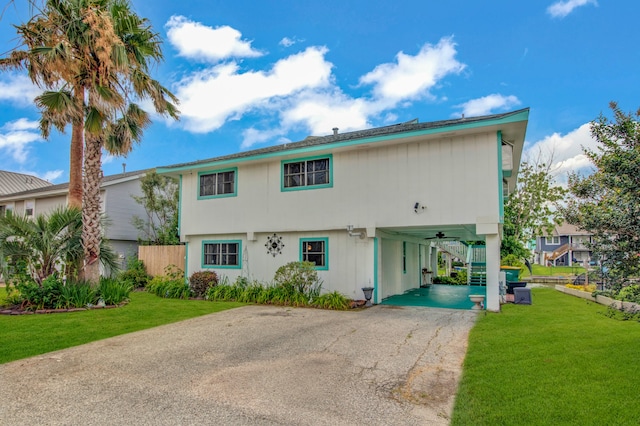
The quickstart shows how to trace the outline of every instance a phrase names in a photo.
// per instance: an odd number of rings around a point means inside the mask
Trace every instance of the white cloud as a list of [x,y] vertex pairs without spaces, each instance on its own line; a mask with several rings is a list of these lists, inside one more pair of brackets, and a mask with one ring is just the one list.
[[322,93],[315,93],[311,92],[302,94],[291,107],[282,113],[283,122],[286,127],[293,126],[297,123],[304,123],[314,135],[324,135],[331,134],[333,128],[337,127],[341,131],[346,131],[367,128],[371,126],[367,117],[372,114],[373,105],[365,100],[351,98],[334,89],[334,91]]
[[263,53],[252,48],[251,42],[241,39],[242,34],[237,30],[228,26],[221,26],[213,28],[190,20],[183,16],[173,15],[166,24],[168,41],[179,51],[179,56],[213,62],[229,58],[252,57],[262,56]]
[[[243,136],[243,140],[241,145],[241,149],[247,149],[251,147],[256,144],[262,143],[273,139],[279,137],[284,133],[283,129],[277,128],[278,129],[260,130],[252,127],[247,129],[242,132]],[[289,142],[289,139],[281,141],[284,142]]]
[[440,39],[437,45],[425,44],[415,57],[401,52],[397,54],[395,63],[387,63],[376,66],[373,70],[360,78],[360,84],[372,84],[374,94],[377,98],[393,104],[401,100],[410,100],[425,97],[433,97],[430,91],[441,79],[450,74],[459,74],[466,66],[455,59],[456,51],[454,42],[451,37]]
[[490,114],[495,110],[507,110],[520,104],[520,102],[517,97],[512,95],[508,96],[504,96],[500,94],[493,94],[480,98],[474,99],[462,104],[455,106],[462,109],[461,113],[468,117],[478,116]]
[[554,3],[547,8],[547,13],[554,18],[563,18],[573,12],[576,8],[590,4],[597,5],[596,0],[566,0],[562,1],[558,1]]
[[37,141],[43,141],[39,133],[32,130],[38,129],[38,122],[30,121],[26,119],[20,119],[15,121],[7,123],[0,128],[0,151],[10,155],[14,161],[21,164],[26,162],[30,144]]
[[0,81],[0,101],[7,101],[15,103],[20,106],[25,106],[32,105],[35,97],[41,94],[42,91],[35,85],[31,81],[26,75],[18,74],[8,74],[7,78]]
[[279,44],[285,47],[289,47],[295,44],[296,42],[296,40],[288,37],[283,37],[279,43]]
[[62,176],[63,172],[62,170],[52,170],[54,171],[49,171],[44,174],[44,175],[38,177],[50,182],[54,182],[57,179]]
[[[230,120],[238,120],[250,113],[266,120],[265,130],[253,127],[243,132],[242,149],[282,137],[291,129],[304,127],[312,134],[323,135],[330,134],[335,126],[345,131],[370,127],[372,118],[380,117],[386,122],[397,114],[391,109],[418,99],[434,97],[431,93],[447,75],[460,73],[466,66],[455,59],[456,51],[452,38],[442,38],[436,45],[425,44],[416,55],[397,53],[395,62],[379,65],[360,79],[360,86],[371,85],[371,91],[359,97],[352,97],[346,94],[336,85],[332,63],[326,60],[328,49],[323,46],[311,46],[300,52],[280,59],[269,69],[242,70],[236,61],[221,62],[187,74],[173,86],[173,91],[180,100],[181,121],[176,124],[191,132],[202,133],[214,131]],[[173,44],[187,36],[179,31],[193,27],[210,34],[213,30],[179,17],[172,17],[167,25]],[[203,53],[204,48],[190,50],[180,47],[181,55],[220,58],[222,54]],[[279,44],[289,47],[300,40],[284,37]],[[279,121],[276,125],[272,121],[275,116]],[[234,40],[241,40],[238,32]]]
[[264,107],[282,97],[288,97],[306,89],[327,87],[330,83],[332,64],[324,60],[327,49],[323,47],[310,47],[304,51],[280,60],[268,71],[251,71],[241,74],[236,63],[221,64],[187,77],[178,83],[175,93],[181,100],[181,117],[187,130],[195,132],[210,132],[220,127],[228,120],[238,119],[250,109]]
[[592,164],[584,154],[583,149],[595,150],[598,145],[597,141],[591,136],[590,129],[590,123],[587,123],[574,130],[564,135],[555,133],[531,144],[526,144],[523,159],[535,159],[540,152],[544,159],[553,158],[551,169],[559,182],[566,182],[566,175],[569,171],[576,172],[583,170],[587,170]]

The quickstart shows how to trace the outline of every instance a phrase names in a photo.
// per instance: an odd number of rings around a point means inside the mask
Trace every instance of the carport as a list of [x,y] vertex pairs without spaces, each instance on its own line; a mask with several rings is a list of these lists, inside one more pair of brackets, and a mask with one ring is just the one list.
[[[474,305],[468,295],[485,295],[485,300],[490,297],[486,290],[495,291],[495,300],[498,300],[497,272],[499,268],[499,238],[476,233],[477,224],[425,227],[400,228],[380,230],[380,262],[379,303],[387,305],[406,306],[419,306],[456,309],[471,309]],[[432,284],[432,280],[438,269],[438,251],[448,254],[449,258],[459,259],[464,265],[468,276],[467,285]],[[495,264],[495,285],[486,286],[492,274],[487,267],[487,257]],[[492,247],[483,244],[487,239],[494,242]],[[492,249],[491,257],[488,252]],[[471,241],[478,244],[467,243]]]

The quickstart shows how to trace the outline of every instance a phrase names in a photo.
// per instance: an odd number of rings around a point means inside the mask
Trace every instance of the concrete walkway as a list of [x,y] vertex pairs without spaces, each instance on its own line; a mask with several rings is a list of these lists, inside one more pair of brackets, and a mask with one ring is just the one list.
[[0,365],[0,424],[91,425],[193,425],[206,424],[229,425],[400,425],[448,424],[470,330],[478,314],[474,311],[383,306],[352,312],[335,312],[311,309],[262,306],[248,306],[104,340],[11,363]]

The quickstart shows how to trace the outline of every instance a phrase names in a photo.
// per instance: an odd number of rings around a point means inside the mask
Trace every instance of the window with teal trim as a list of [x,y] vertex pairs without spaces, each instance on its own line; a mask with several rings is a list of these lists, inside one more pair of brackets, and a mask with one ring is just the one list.
[[326,187],[331,186],[331,157],[323,157],[310,159],[292,161],[283,163],[283,189],[297,189],[307,187]]
[[235,268],[240,267],[240,242],[209,242],[205,241],[203,244],[203,266],[216,267],[224,267]]
[[236,194],[236,169],[232,170],[228,170],[216,172],[199,173],[199,197],[231,196]]
[[318,238],[316,239],[301,239],[301,260],[311,262],[315,264],[317,269],[328,269],[328,262],[327,258],[328,250],[328,238]]

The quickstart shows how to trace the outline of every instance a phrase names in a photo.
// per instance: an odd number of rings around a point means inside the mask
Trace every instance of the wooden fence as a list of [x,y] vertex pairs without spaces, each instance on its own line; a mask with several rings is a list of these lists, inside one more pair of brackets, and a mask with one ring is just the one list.
[[185,267],[185,245],[170,245],[168,246],[139,246],[138,251],[138,259],[143,261],[147,272],[150,276],[165,275],[165,268],[170,265],[174,265],[183,271]]

